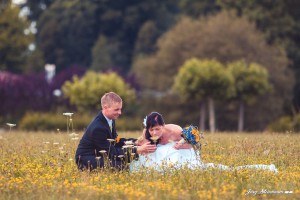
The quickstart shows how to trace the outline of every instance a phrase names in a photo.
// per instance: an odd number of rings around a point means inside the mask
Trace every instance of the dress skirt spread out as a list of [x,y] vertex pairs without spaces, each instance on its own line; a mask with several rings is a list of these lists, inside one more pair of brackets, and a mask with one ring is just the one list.
[[201,160],[200,155],[196,154],[193,148],[189,149],[183,149],[177,150],[173,147],[176,142],[171,142],[165,145],[157,144],[157,150],[153,153],[148,154],[144,155],[140,155],[138,160],[132,161],[130,165],[130,171],[137,171],[141,169],[149,168],[154,169],[160,171],[164,170],[168,168],[173,169],[179,169],[185,167],[192,169],[201,169],[216,168],[222,170],[238,170],[243,168],[254,169],[259,169],[271,171],[277,173],[278,171],[274,164],[268,165],[261,164],[232,167],[220,164],[208,163],[203,163]]

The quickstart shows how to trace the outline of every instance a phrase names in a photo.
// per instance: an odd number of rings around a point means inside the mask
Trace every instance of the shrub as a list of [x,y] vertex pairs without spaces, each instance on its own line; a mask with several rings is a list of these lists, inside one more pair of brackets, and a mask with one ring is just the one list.
[[[142,122],[143,120],[142,118],[134,117],[136,118],[130,117],[122,117],[116,121],[116,125],[117,131],[131,131],[142,130],[143,128]],[[142,135],[142,132],[141,133]]]
[[[17,126],[21,129],[37,131],[50,130],[56,131],[58,129],[63,132],[67,132],[67,117],[60,113],[50,113],[32,112],[28,112],[21,120]],[[142,118],[135,118],[131,117],[129,118],[123,117],[116,121],[117,131],[123,131],[142,130]],[[72,116],[73,126],[74,131],[83,131],[88,126],[95,116],[87,114],[82,114],[76,113]],[[73,129],[70,127],[70,131]]]
[[300,132],[300,114],[296,115],[295,115],[293,119],[293,123],[294,131],[296,132]]
[[[267,130],[274,132],[281,132],[294,131],[294,125],[292,117],[287,116],[283,116],[285,117],[282,117],[268,125]],[[299,121],[300,123],[300,120]]]
[[[62,114],[52,113],[51,113],[30,112],[25,114],[25,115],[21,120],[19,124],[20,129],[39,131],[46,130],[55,130],[59,129],[62,131],[67,131],[67,117]],[[92,118],[90,115],[84,114],[79,114],[75,113],[72,118],[73,124],[73,129],[76,131],[81,131],[85,129],[88,125],[90,122]],[[72,127],[70,127],[69,131],[72,131]]]
[[85,74],[82,78],[75,76],[72,81],[66,81],[62,87],[63,92],[65,97],[69,99],[71,104],[76,106],[80,110],[84,111],[89,110],[91,111],[98,107],[99,107],[100,97],[104,95],[107,92],[111,91],[115,92],[120,95],[123,100],[128,103],[133,101],[135,98],[135,92],[117,73],[111,72],[106,74],[102,73],[98,73],[90,71]]
[[42,112],[53,108],[59,105],[67,105],[67,102],[58,102],[58,100],[53,94],[54,89],[60,89],[62,85],[66,80],[70,80],[74,75],[81,77],[86,70],[76,66],[73,66],[57,74],[49,84],[45,78],[45,73],[41,73],[26,75],[20,75],[7,72],[3,71],[0,71],[0,97],[1,101],[0,108],[0,114],[3,118],[10,121],[9,117],[14,119],[23,116],[26,111],[31,110]]

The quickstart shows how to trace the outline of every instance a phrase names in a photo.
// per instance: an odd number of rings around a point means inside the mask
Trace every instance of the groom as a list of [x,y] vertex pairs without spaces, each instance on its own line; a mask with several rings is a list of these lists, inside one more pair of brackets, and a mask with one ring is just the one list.
[[[119,138],[116,132],[115,124],[115,120],[121,115],[122,104],[122,100],[120,96],[113,92],[109,92],[104,94],[101,99],[101,105],[102,109],[99,113],[89,125],[80,141],[75,155],[76,163],[79,169],[88,169],[92,170],[98,167],[103,167],[104,165],[103,153],[99,151],[106,152],[110,159],[110,165],[118,169],[122,169],[122,161],[120,157],[124,156],[122,146],[125,145],[125,141],[131,140],[135,143],[136,139],[132,139]],[[149,143],[145,143],[144,145],[133,148],[133,153],[139,154],[150,153],[156,151],[156,146]],[[110,139],[115,140],[115,142],[108,141]]]

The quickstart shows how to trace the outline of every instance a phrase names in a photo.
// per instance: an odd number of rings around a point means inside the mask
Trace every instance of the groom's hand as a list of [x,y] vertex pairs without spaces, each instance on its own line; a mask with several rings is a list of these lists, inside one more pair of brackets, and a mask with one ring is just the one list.
[[137,153],[140,154],[144,154],[151,153],[156,151],[156,145],[151,145],[150,142],[147,142],[142,145],[137,147]]

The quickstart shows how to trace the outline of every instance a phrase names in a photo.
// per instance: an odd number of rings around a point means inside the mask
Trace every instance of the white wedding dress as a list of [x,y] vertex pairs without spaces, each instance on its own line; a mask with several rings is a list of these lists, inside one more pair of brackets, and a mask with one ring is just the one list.
[[259,169],[268,170],[277,173],[278,171],[274,164],[268,165],[264,165],[260,164],[256,165],[248,165],[235,167],[231,167],[224,165],[220,164],[208,163],[203,163],[200,158],[200,155],[197,155],[193,149],[183,149],[177,150],[174,148],[175,142],[171,142],[165,145],[157,144],[157,150],[153,153],[148,154],[144,155],[139,155],[139,159],[131,162],[130,167],[130,171],[136,171],[147,168],[154,169],[158,171],[162,171],[168,169],[179,169],[185,167],[192,169],[204,169],[215,168],[223,170],[238,170],[243,168],[254,169]]

